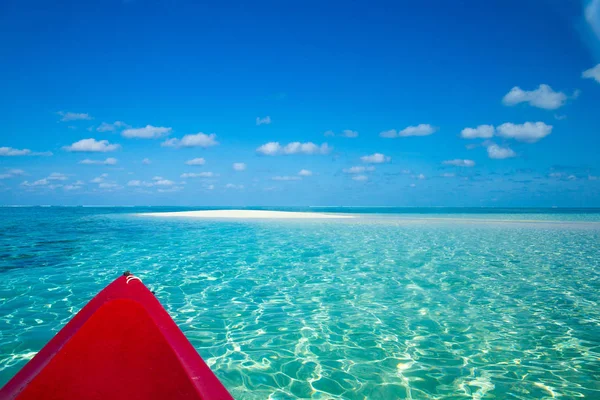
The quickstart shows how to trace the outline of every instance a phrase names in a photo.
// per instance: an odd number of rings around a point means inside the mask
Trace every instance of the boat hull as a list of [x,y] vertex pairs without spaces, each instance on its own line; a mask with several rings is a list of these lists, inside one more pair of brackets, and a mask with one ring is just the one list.
[[0,391],[0,399],[113,399],[233,399],[206,364],[156,298],[137,277],[129,275],[118,278],[95,297],[28,363]]

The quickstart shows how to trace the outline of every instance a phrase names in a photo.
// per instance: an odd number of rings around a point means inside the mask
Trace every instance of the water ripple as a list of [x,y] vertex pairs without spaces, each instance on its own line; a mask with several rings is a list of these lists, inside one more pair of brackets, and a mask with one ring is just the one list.
[[590,224],[415,222],[390,218],[335,222],[256,222],[169,221],[98,213],[38,212],[32,216],[23,211],[1,220],[0,256],[0,385],[17,372],[95,293],[126,269],[136,272],[155,293],[196,348],[236,399],[276,399],[507,398],[600,397],[600,232],[597,222]]

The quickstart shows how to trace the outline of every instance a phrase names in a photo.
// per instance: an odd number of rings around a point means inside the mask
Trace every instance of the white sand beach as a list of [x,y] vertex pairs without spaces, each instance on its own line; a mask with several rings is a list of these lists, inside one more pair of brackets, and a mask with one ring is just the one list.
[[194,218],[217,219],[347,219],[356,218],[356,215],[344,214],[305,212],[273,211],[261,210],[205,210],[201,211],[164,212],[150,213],[144,213],[139,215],[158,217],[177,217]]

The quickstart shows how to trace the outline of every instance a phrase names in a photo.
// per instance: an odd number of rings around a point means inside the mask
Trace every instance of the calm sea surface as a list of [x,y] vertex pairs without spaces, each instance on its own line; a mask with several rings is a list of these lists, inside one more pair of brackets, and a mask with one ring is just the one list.
[[142,212],[184,210],[179,208],[0,208],[0,386],[8,381],[93,296],[125,270],[131,270],[150,287],[224,385],[239,399],[327,399],[554,398],[600,398],[600,214],[599,210],[523,209],[422,209],[314,208],[298,210],[357,213],[358,219],[299,221],[223,221],[151,218],[135,214]]

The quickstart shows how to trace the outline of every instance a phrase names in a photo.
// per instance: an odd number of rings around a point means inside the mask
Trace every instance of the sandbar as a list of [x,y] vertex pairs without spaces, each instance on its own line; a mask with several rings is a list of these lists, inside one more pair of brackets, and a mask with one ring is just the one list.
[[205,218],[206,219],[295,219],[345,219],[356,218],[356,215],[346,214],[306,212],[276,211],[260,210],[204,210],[200,211],[163,212],[139,214],[144,216],[163,217]]

